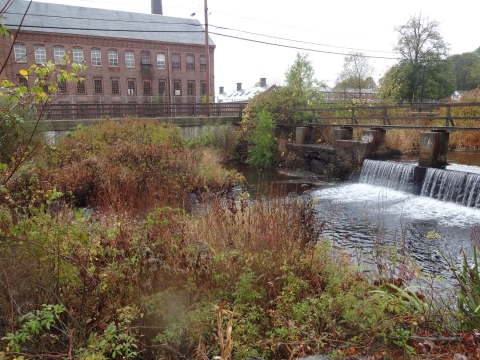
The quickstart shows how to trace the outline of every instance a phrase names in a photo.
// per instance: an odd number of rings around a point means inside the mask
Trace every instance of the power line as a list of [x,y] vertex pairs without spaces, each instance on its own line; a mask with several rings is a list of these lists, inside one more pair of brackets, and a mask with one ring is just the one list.
[[[22,25],[22,28],[35,28],[48,29],[67,30],[71,30],[94,31],[117,32],[139,32],[146,33],[144,32],[153,33],[204,33],[204,30],[198,31],[194,30],[190,31],[188,30],[142,30],[140,31],[132,29],[113,29],[91,28],[78,28],[74,27],[68,28],[64,27],[46,26]],[[5,26],[9,27],[14,27],[19,25],[5,24]]]
[[[210,26],[220,29],[234,31],[253,35],[294,42],[327,47],[335,48],[358,51],[363,51],[385,53],[392,53],[394,52],[375,50],[354,48],[323,44],[298,40],[279,37],[263,34],[256,33],[247,31],[225,27],[218,26],[210,24]],[[146,22],[135,20],[124,20],[116,19],[96,18],[78,17],[58,16],[60,15],[53,16],[37,14],[27,14],[27,16],[39,17],[56,18],[70,19],[93,20],[113,22],[132,23],[145,23],[154,24],[177,25],[204,26],[202,24],[178,23],[169,23],[158,21],[154,21]],[[20,13],[8,12],[8,14],[23,15]]]

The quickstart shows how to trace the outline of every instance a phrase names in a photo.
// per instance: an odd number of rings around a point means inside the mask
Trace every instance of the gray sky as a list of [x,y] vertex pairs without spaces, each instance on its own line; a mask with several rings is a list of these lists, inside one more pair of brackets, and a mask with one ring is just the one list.
[[[440,22],[441,33],[450,47],[450,54],[472,51],[480,46],[478,19],[480,5],[478,1],[466,0],[460,3],[428,0],[404,0],[400,2],[385,0],[336,0],[330,1],[308,0],[287,1],[283,0],[208,0],[210,31],[233,36],[308,49],[341,53],[347,53],[355,49],[371,56],[396,57],[391,51],[397,37],[393,27],[406,23],[410,16],[420,13],[424,16]],[[235,88],[237,82],[241,82],[244,88],[252,86],[262,77],[266,77],[268,83],[283,84],[285,72],[299,50],[256,43],[210,34],[217,46],[215,53],[215,87],[224,86],[226,90]],[[150,13],[150,0],[34,0],[54,3],[137,12]],[[332,85],[342,68],[344,56],[308,51],[315,70],[316,78]],[[203,23],[203,0],[162,0],[164,16],[189,17],[192,12],[197,12],[196,17]],[[376,71],[375,79],[379,78],[395,60],[370,59]],[[295,40],[287,41],[213,27],[224,27],[259,34]],[[328,46],[301,43],[297,41],[321,44]]]

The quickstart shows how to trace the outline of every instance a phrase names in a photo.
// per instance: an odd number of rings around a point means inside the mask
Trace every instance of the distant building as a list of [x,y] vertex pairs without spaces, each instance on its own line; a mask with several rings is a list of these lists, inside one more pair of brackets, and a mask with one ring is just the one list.
[[356,99],[360,99],[367,102],[371,102],[375,99],[376,91],[375,89],[363,89],[361,94],[355,89],[344,89],[325,87],[319,87],[317,90],[320,95],[325,99],[327,103],[333,103],[345,101],[350,101]]
[[248,102],[255,96],[266,91],[271,91],[276,85],[266,85],[266,78],[260,78],[260,86],[256,86],[248,88],[242,89],[242,83],[237,83],[237,88],[234,90],[224,91],[224,87],[219,87],[219,93],[215,95],[215,102],[239,102],[244,103]]
[[[198,20],[162,16],[161,0],[152,0],[152,9],[155,14],[146,14],[72,6],[38,2],[32,2],[19,32],[18,27],[30,1],[16,0],[6,11],[4,24],[14,33],[18,33],[5,75],[13,82],[23,85],[33,86],[34,78],[25,79],[20,74],[20,70],[28,67],[35,63],[42,64],[50,60],[59,65],[64,55],[69,54],[71,62],[86,63],[87,69],[83,74],[87,81],[72,88],[61,86],[59,103],[107,103],[148,102],[154,100],[162,102],[199,102],[206,93],[206,64],[204,28]],[[1,37],[0,42],[0,63],[5,63],[12,44],[12,39]],[[214,90],[214,43],[210,38],[210,89]]]

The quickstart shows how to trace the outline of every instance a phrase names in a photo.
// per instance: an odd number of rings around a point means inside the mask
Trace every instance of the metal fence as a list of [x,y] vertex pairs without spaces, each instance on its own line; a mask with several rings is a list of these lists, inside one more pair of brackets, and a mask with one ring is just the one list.
[[44,111],[47,120],[69,120],[92,119],[98,119],[107,117],[114,118],[129,117],[127,116],[146,118],[173,117],[233,116],[237,117],[241,116],[243,110],[247,104],[235,103],[213,103],[208,105],[204,103],[125,103],[115,104],[95,103],[73,104],[60,104],[48,104]]

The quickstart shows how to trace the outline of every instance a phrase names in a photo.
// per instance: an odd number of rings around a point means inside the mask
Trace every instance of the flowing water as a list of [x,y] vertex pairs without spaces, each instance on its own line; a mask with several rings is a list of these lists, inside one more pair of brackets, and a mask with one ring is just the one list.
[[[363,263],[374,262],[373,256],[379,245],[390,247],[399,253],[411,256],[425,273],[450,277],[443,255],[448,256],[458,265],[462,264],[464,251],[471,257],[473,243],[480,242],[472,233],[473,229],[480,224],[480,156],[476,156],[474,164],[452,163],[446,170],[428,169],[422,182],[416,184],[415,164],[386,161],[365,161],[359,182],[316,189],[311,194],[319,199],[318,212],[319,220],[323,227],[323,236],[330,239],[336,246],[347,249]],[[414,195],[415,186],[419,186],[419,195]]]

